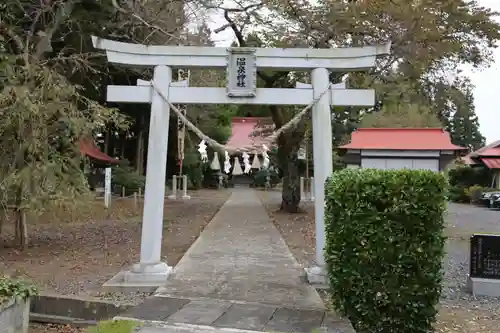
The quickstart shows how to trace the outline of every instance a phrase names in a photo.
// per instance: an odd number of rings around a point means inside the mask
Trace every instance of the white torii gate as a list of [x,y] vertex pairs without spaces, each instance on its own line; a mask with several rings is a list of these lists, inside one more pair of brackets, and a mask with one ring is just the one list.
[[[390,44],[352,48],[318,49],[231,48],[188,46],[150,46],[112,41],[92,37],[94,47],[105,50],[109,62],[131,66],[154,67],[153,81],[164,96],[173,104],[230,104],[307,105],[318,99],[312,110],[314,167],[316,196],[315,204],[316,240],[316,267],[307,271],[311,283],[322,283],[324,260],[323,251],[325,239],[324,224],[324,185],[326,178],[332,174],[332,128],[331,106],[373,106],[375,101],[375,91],[370,89],[347,89],[342,85],[329,85],[329,70],[340,72],[365,70],[374,67],[377,56],[389,54]],[[161,261],[164,198],[170,106],[151,85],[140,81],[137,86],[108,86],[107,102],[151,103],[151,113],[141,245],[140,262],[127,271],[121,273],[124,284],[146,283],[161,286],[171,272],[171,267]],[[206,87],[188,87],[172,82],[172,68],[227,68],[228,88]],[[297,89],[267,88],[256,88],[256,68],[286,71],[293,70],[311,70],[312,85],[298,84]]]

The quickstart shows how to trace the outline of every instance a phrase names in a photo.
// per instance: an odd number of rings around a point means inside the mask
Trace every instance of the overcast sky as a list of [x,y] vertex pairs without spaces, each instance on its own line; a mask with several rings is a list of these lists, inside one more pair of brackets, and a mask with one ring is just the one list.
[[[499,109],[497,109],[497,102],[496,98],[500,92],[500,90],[496,84],[500,78],[500,49],[496,49],[494,52],[495,62],[491,67],[479,72],[468,71],[469,74],[475,87],[475,94],[474,92],[476,112],[479,118],[481,132],[486,138],[488,143],[496,140],[500,140],[500,116]],[[496,11],[500,11],[500,0],[479,0],[481,5],[489,7]]]
[[[500,139],[500,109],[497,105],[497,101],[495,97],[500,93],[500,88],[495,88],[500,80],[500,48],[495,50],[494,55],[496,62],[490,67],[481,71],[473,71],[469,69],[465,69],[465,73],[470,77],[475,87],[474,93],[476,112],[479,118],[481,132],[486,137],[487,143]],[[232,42],[233,36],[230,29],[226,29],[226,31],[218,34],[214,34],[213,38],[218,46],[227,46]],[[225,21],[221,15],[212,15],[208,24],[212,30],[218,28],[223,25]],[[500,11],[500,0],[479,0],[480,4],[491,8],[496,11]]]

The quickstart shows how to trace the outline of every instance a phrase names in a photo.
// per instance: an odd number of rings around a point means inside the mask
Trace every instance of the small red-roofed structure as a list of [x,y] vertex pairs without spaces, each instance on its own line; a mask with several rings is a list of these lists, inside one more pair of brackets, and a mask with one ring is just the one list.
[[468,165],[472,167],[485,167],[491,170],[493,177],[492,183],[496,188],[500,188],[500,140],[497,140],[463,157],[462,160]]
[[472,166],[484,166],[490,169],[500,169],[500,139],[479,149],[470,153],[462,158],[465,164]]
[[262,145],[266,144],[265,145],[271,149],[269,140],[265,136],[255,135],[254,136],[254,132],[260,128],[269,126],[270,118],[250,117],[232,117],[232,134],[230,138],[227,143],[228,146],[236,148],[241,148],[247,146],[256,145],[258,151],[262,150]]
[[357,167],[383,169],[425,169],[435,171],[443,171],[454,159],[467,152],[467,148],[461,147],[453,144],[448,132],[440,128],[361,128],[351,134],[351,142],[338,148],[340,154],[348,167]]
[[101,165],[105,165],[107,166],[112,165],[116,165],[121,162],[117,159],[109,156],[103,152],[98,148],[93,140],[89,138],[81,138],[79,142],[79,149],[81,154],[86,156],[95,162]]
[[[232,134],[227,143],[227,145],[235,149],[254,146],[255,148],[255,152],[248,151],[251,163],[256,156],[262,164],[263,161],[259,153],[261,153],[265,144],[270,150],[273,144],[268,138],[269,133],[267,133],[272,127],[272,122],[270,118],[252,117],[232,117]],[[233,174],[234,165],[235,161],[239,160],[241,168],[239,171],[244,170],[243,158],[241,153],[231,155],[231,182],[235,185],[250,185],[254,180],[247,174]]]

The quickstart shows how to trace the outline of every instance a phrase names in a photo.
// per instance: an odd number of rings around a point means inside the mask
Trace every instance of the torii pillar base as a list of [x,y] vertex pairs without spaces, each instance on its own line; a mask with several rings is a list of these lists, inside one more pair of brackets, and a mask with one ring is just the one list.
[[166,263],[161,262],[154,264],[141,264],[139,263],[132,266],[129,270],[125,270],[120,272],[112,278],[103,284],[103,289],[109,292],[153,292],[160,287],[165,285],[172,271],[172,267],[167,265]]
[[307,282],[316,289],[322,290],[330,288],[329,287],[328,278],[327,273],[325,267],[317,266],[313,266],[315,267],[305,268],[306,278],[307,278]]

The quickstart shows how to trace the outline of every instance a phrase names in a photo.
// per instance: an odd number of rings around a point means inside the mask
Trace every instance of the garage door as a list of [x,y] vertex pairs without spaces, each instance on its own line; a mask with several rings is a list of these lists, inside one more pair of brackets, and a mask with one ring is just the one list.
[[386,162],[386,169],[391,169],[395,170],[400,169],[412,169],[413,167],[413,160],[411,159],[387,159]]
[[386,169],[386,159],[370,158],[362,158],[361,168],[365,168],[385,169]]
[[436,159],[417,159],[413,160],[413,169],[422,169],[426,170],[439,171],[439,161]]
[[439,171],[439,161],[436,159],[394,159],[372,158],[362,158],[361,166],[364,168],[389,169],[422,169],[426,170]]

